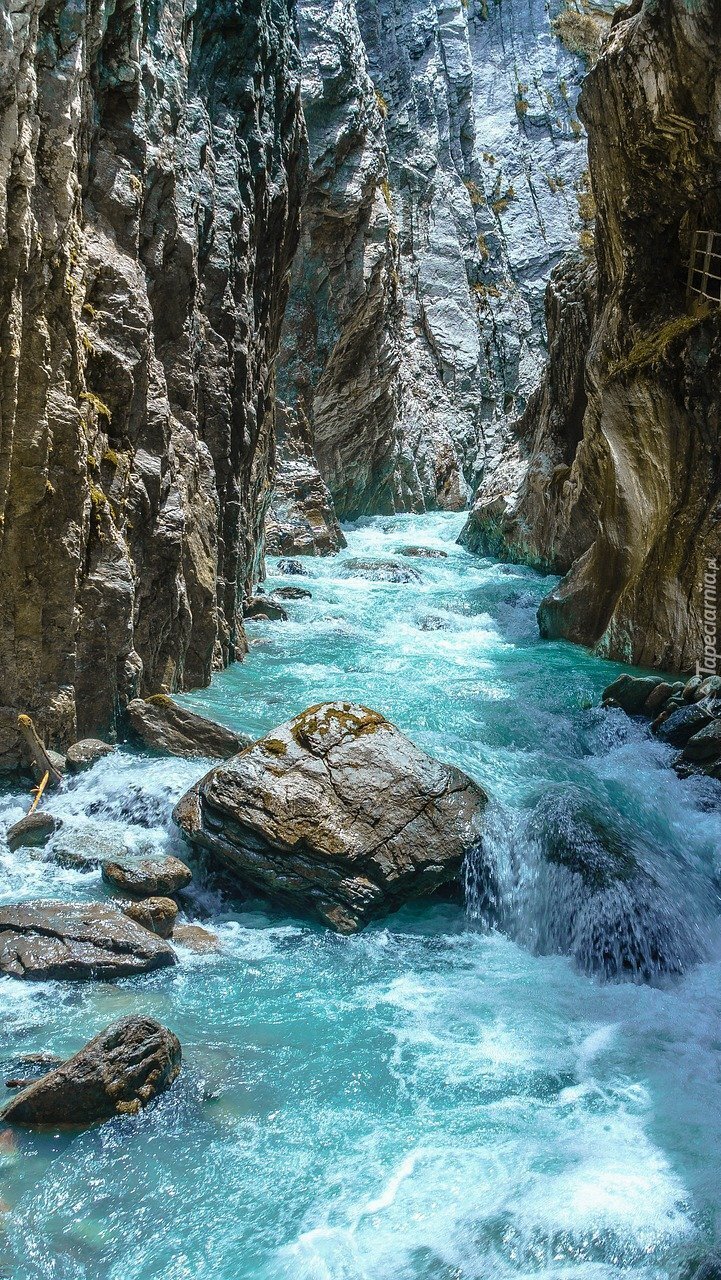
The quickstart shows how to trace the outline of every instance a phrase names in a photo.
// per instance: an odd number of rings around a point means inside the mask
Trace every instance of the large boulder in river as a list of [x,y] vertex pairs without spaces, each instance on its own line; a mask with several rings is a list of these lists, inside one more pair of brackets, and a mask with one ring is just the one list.
[[252,741],[249,736],[235,731],[181,707],[166,695],[154,695],[146,699],[134,699],[127,704],[126,712],[133,736],[143,745],[152,750],[177,756],[191,758],[227,759],[240,751]]
[[484,791],[460,771],[428,757],[379,713],[340,701],[315,706],[285,724],[230,761],[211,770],[176,806],[174,818],[189,839],[235,876],[241,886],[319,918],[336,930],[347,934],[458,877],[463,860],[479,841],[479,821],[488,799]]
[[144,973],[176,963],[177,957],[169,944],[129,918],[114,906],[104,903],[69,903],[54,901],[37,901],[0,907],[0,972],[14,977],[39,980],[58,979],[84,980],[91,979],[113,979]]
[[135,1114],[171,1085],[179,1075],[181,1064],[181,1046],[176,1036],[151,1017],[128,1016],[109,1026],[72,1057],[22,1090],[2,1111],[1,1118],[9,1123],[26,1126],[84,1126],[106,1120],[117,1115]]

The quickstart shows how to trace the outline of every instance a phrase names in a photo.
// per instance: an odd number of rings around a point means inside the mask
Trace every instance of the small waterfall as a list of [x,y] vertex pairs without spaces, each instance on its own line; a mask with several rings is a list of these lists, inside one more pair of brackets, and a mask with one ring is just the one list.
[[604,812],[603,798],[584,788],[565,786],[546,792],[531,809],[513,815],[496,806],[488,811],[480,845],[466,861],[464,881],[467,914],[487,927],[496,927],[537,954],[569,954],[581,971],[608,979],[651,981],[666,975],[680,975],[705,955],[705,929],[713,914],[715,893],[709,878],[654,844],[618,813]]

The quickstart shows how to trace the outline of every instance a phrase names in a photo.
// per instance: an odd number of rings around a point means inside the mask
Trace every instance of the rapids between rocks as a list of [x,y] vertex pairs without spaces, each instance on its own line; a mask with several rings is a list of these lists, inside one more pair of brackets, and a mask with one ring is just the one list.
[[[0,980],[2,1066],[33,1050],[67,1056],[116,1019],[135,1014],[154,1017],[179,1037],[184,1073],[147,1111],[80,1134],[0,1131],[0,1275],[11,1280],[385,1280],[478,1280],[537,1276],[549,1280],[677,1280],[719,1244],[721,1225],[721,932],[719,928],[720,786],[709,779],[679,780],[668,766],[674,751],[649,735],[648,724],[597,706],[601,692],[621,669],[564,643],[539,642],[534,610],[550,584],[530,570],[474,558],[455,544],[462,515],[380,517],[347,529],[348,549],[333,559],[304,561],[312,597],[287,601],[288,622],[251,621],[251,654],[182,704],[255,738],[315,702],[343,698],[379,710],[428,753],[465,771],[493,796],[481,861],[465,868],[466,905],[438,901],[414,905],[348,939],[258,902],[233,902],[198,867],[181,903],[184,916],[208,924],[221,942],[218,953],[196,954],[178,944],[179,964],[136,979],[79,985]],[[97,862],[126,853],[189,855],[170,819],[171,806],[206,769],[205,761],[139,756],[125,748],[75,777],[46,805],[62,823],[45,848],[0,849],[0,901],[107,898]],[[409,561],[420,581],[353,577],[344,561],[401,561],[408,545],[448,553]],[[28,798],[15,787],[1,797],[3,830],[22,816]],[[90,852],[89,869],[79,870],[57,850]],[[293,584],[270,564],[267,588]]]

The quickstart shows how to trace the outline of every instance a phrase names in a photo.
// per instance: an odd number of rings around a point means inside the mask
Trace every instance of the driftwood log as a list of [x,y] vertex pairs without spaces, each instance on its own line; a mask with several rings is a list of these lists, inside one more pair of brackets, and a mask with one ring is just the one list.
[[39,784],[48,775],[45,786],[50,787],[58,786],[62,782],[64,763],[63,759],[54,752],[48,750],[42,742],[30,717],[21,713],[18,717],[18,728],[31,768]]

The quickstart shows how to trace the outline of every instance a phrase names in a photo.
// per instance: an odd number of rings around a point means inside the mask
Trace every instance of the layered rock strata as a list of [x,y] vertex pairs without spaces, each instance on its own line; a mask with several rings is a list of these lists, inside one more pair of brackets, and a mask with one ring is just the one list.
[[[721,464],[719,452],[721,363],[721,310],[687,295],[688,264],[696,230],[721,230],[721,26],[717,0],[682,5],[660,0],[619,12],[606,50],[586,81],[578,109],[588,128],[591,176],[597,209],[598,296],[585,366],[586,408],[579,427],[579,398],[567,399],[566,389],[575,379],[580,306],[566,309],[557,332],[560,372],[550,374],[532,449],[531,480],[509,513],[500,517],[495,545],[568,575],[540,606],[542,634],[597,646],[606,655],[644,665],[689,672],[706,659],[710,613],[717,612],[719,560],[721,556]],[[546,478],[542,502],[533,477]]]
[[32,712],[45,737],[59,744],[112,729],[121,704],[138,693],[199,686],[244,647],[240,602],[257,569],[273,452],[273,366],[297,235],[304,141],[290,0],[203,0],[190,11],[182,3],[42,5],[38,0],[22,0],[0,11],[0,429],[0,704],[0,765],[17,762],[15,722],[18,710]]

